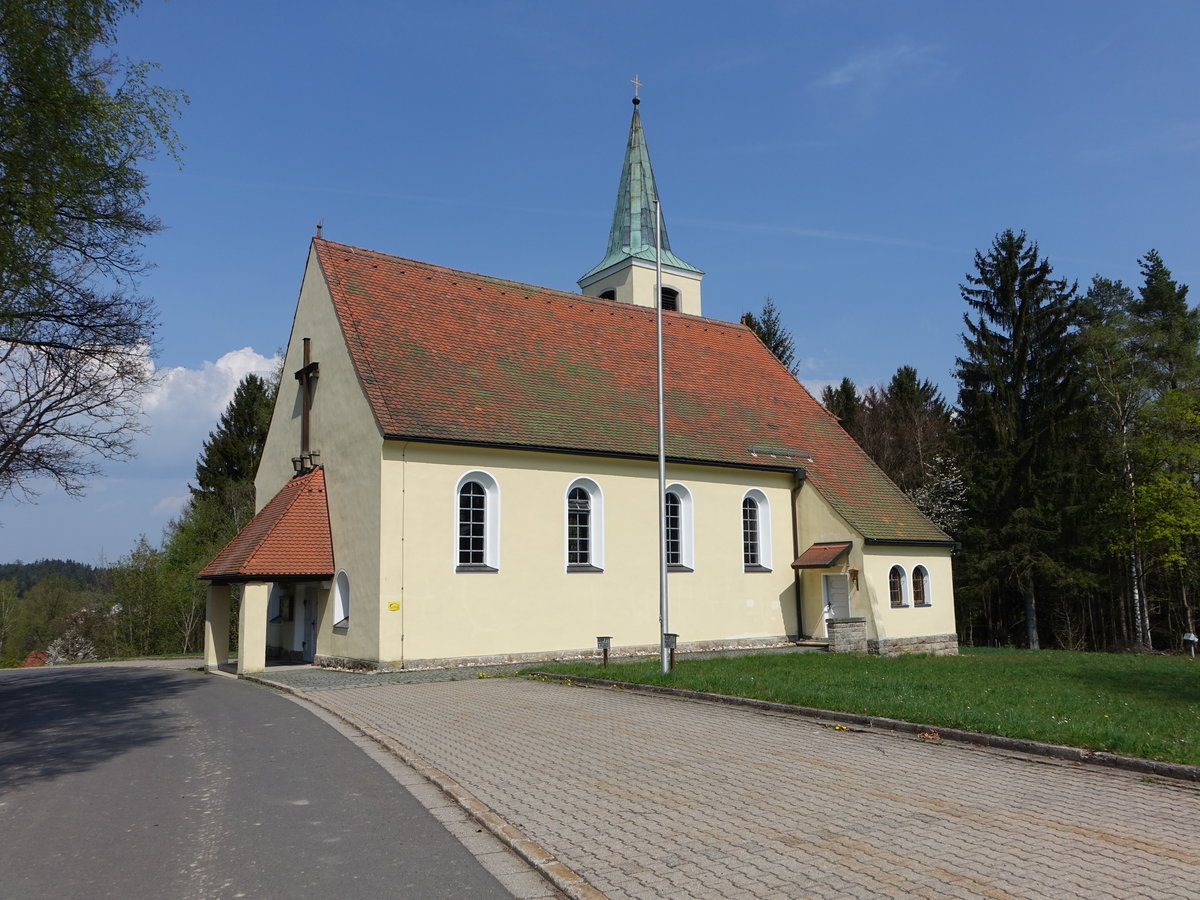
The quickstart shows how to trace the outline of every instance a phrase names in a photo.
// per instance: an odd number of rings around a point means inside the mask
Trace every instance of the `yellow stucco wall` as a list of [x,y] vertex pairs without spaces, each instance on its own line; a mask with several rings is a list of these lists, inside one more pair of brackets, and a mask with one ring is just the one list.
[[[657,643],[659,631],[657,524],[657,471],[654,463],[501,450],[489,450],[411,443],[388,443],[384,451],[381,559],[382,658],[388,662],[409,660],[594,648],[596,635],[612,635],[614,647]],[[679,482],[691,492],[695,542],[694,571],[669,574],[670,628],[685,642],[780,636],[796,632],[789,515],[791,474],[668,466],[668,483]],[[476,469],[493,476],[500,488],[499,572],[456,573],[456,489],[463,475]],[[601,574],[566,571],[565,502],[568,486],[580,476],[592,479],[603,493],[604,570]],[[743,566],[741,504],[749,486],[762,491],[770,510],[772,571],[747,573]]]
[[332,603],[320,602],[315,652],[326,656],[375,659],[379,642],[379,554],[380,464],[382,437],[351,362],[320,268],[311,251],[284,360],[281,383],[256,482],[256,503],[261,509],[293,474],[291,458],[300,452],[301,389],[293,374],[303,366],[303,338],[310,337],[312,359],[320,364],[310,418],[310,447],[320,451],[329,496],[339,500],[329,504],[335,563],[351,575],[351,626],[334,631]]
[[[876,544],[868,545],[863,555],[863,567],[866,574],[865,587],[870,593],[875,613],[875,629],[868,628],[868,637],[886,639],[954,633],[956,629],[953,596],[951,555],[950,548]],[[921,607],[912,606],[911,593],[912,572],[917,565],[923,565],[928,572],[929,606]],[[894,608],[890,605],[889,573],[893,565],[900,565],[906,573],[906,607]]]

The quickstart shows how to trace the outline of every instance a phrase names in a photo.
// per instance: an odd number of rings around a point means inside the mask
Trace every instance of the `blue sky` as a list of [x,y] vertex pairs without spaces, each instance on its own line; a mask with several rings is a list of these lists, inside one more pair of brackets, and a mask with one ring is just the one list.
[[151,402],[139,460],[109,467],[81,502],[45,490],[37,505],[0,505],[0,561],[54,557],[115,561],[144,533],[153,543],[182,502],[201,443],[244,371],[265,369],[287,338],[309,240],[319,219],[333,240],[459,268],[565,289],[603,257],[631,109],[631,77],[640,74],[644,124],[675,253],[705,270],[704,313],[731,320],[773,296],[796,340],[802,381],[814,388],[848,375],[861,386],[886,381],[899,365],[912,364],[951,398],[964,306],[957,288],[978,250],[1004,228],[1026,229],[1061,275],[1085,284],[1097,273],[1137,283],[1137,258],[1154,246],[1181,282],[1200,283],[1195,217],[1200,205],[1200,116],[1199,5],[1182,2],[811,2],[773,3],[307,2],[149,0],[120,30],[120,54],[160,62],[159,82],[191,95],[177,128],[186,147],[182,171],[165,157],[151,165],[151,209],[168,227],[146,247],[157,268],[142,284],[162,312],[158,358],[165,384]]

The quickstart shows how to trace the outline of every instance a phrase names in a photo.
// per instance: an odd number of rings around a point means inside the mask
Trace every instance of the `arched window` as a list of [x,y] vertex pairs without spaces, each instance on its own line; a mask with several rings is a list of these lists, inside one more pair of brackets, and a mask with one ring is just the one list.
[[566,559],[568,571],[601,571],[603,567],[603,498],[598,485],[589,478],[575,479],[568,488],[566,499]]
[[678,291],[664,286],[661,290],[661,304],[663,310],[671,310],[673,311],[678,309]]
[[600,300],[601,299],[616,301],[616,290],[610,289],[602,292],[599,296]]
[[905,574],[903,568],[898,565],[894,565],[889,572],[889,583],[890,603],[892,607],[902,607],[906,605],[905,590]]
[[757,501],[747,496],[742,503],[743,537],[743,549],[744,563],[747,568],[760,566],[759,510]]
[[742,503],[743,557],[745,571],[762,572],[770,571],[772,565],[771,542],[771,526],[769,506],[765,493],[757,489],[752,489],[745,494]]
[[350,585],[348,576],[345,570],[340,570],[336,576],[333,593],[333,612],[334,628],[348,628],[350,615]]
[[669,570],[693,572],[694,553],[692,517],[692,498],[687,488],[680,484],[673,484],[668,487],[664,498],[666,526],[666,560]]
[[919,565],[914,568],[912,575],[912,586],[913,606],[918,607],[931,606],[929,579],[927,570],[923,565]]
[[498,521],[499,493],[495,479],[486,472],[469,472],[460,479],[456,489],[456,571],[496,571],[498,567]]

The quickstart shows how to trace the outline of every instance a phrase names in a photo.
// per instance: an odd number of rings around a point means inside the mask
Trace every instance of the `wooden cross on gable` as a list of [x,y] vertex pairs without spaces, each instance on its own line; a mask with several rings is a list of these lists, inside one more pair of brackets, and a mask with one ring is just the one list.
[[295,378],[300,382],[302,394],[301,413],[301,439],[300,458],[293,463],[298,463],[296,471],[303,471],[313,467],[313,455],[310,450],[310,413],[313,396],[313,385],[319,373],[319,363],[311,360],[310,338],[303,338],[303,367],[295,372]]

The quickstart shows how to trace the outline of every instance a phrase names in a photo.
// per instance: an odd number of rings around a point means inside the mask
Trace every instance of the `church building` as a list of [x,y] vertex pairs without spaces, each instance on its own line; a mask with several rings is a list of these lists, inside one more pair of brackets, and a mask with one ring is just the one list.
[[[660,513],[665,508],[669,625],[683,651],[827,640],[832,650],[956,653],[950,554],[955,542],[922,515],[747,326],[703,317],[700,269],[675,255],[661,227],[661,294],[656,269],[656,186],[636,101],[605,255],[571,293],[452,269],[326,240],[319,234],[311,243],[276,402],[256,481],[258,514],[199,574],[209,581],[205,660],[211,668],[228,662],[232,587],[240,586],[238,672],[262,671],[267,654],[332,666],[381,670],[592,655],[599,636],[610,636],[614,653],[652,652],[659,648]],[[662,306],[666,488],[659,494],[656,319]]]

